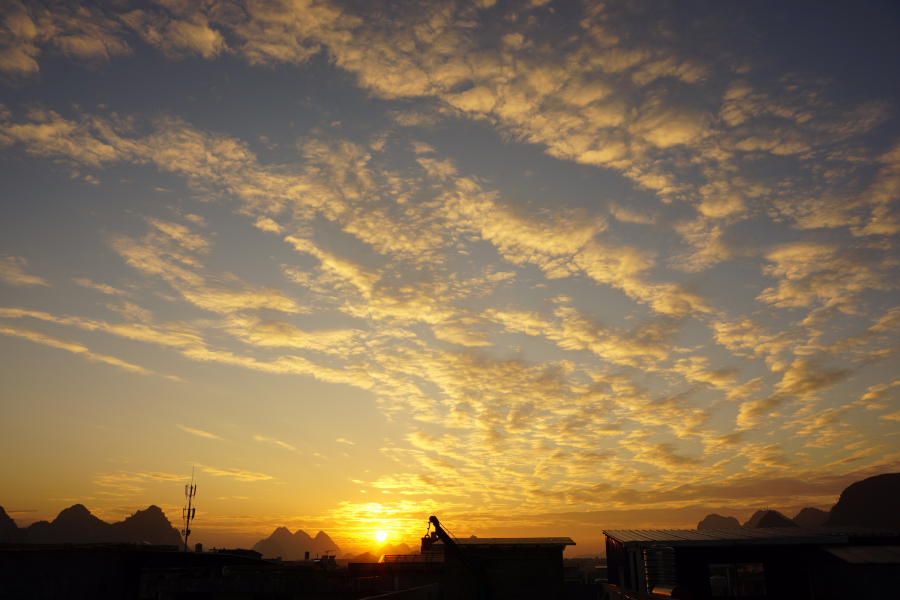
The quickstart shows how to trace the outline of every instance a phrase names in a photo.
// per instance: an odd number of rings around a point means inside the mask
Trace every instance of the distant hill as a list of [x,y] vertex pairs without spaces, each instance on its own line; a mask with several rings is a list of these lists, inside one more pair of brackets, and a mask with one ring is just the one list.
[[732,517],[724,517],[717,514],[707,515],[698,525],[697,529],[710,529],[778,527],[859,526],[900,531],[900,473],[891,473],[871,477],[851,484],[842,493],[837,503],[828,511],[810,507],[804,508],[792,519],[775,510],[758,510],[742,525],[737,525],[737,520]]
[[108,523],[91,514],[85,506],[77,504],[63,510],[52,522],[40,521],[31,524],[26,531],[25,538],[28,543],[77,543],[148,542],[152,544],[177,545],[181,544],[181,537],[178,531],[174,528],[160,508],[153,505],[142,511],[138,511],[121,522]]
[[762,528],[799,527],[796,523],[779,512],[774,510],[769,510],[763,515],[756,526]]
[[755,528],[759,526],[760,521],[766,513],[768,511],[762,510],[757,510],[750,518],[750,519],[740,526],[743,528]]
[[121,522],[111,524],[116,535],[117,541],[147,541],[152,544],[167,545],[178,545],[182,543],[182,538],[179,530],[174,527],[159,507],[151,504],[147,509],[138,511]]
[[285,527],[279,527],[267,538],[259,541],[252,549],[262,554],[264,558],[271,558],[280,557],[284,560],[303,560],[305,552],[310,552],[310,558],[314,558],[318,555],[323,555],[327,552],[331,554],[340,555],[341,551],[337,545],[328,535],[321,531],[313,538],[300,529],[293,534]]
[[413,553],[413,551],[406,543],[401,543],[396,545],[385,544],[385,545],[377,549],[377,553],[379,556],[384,555],[404,555]]
[[28,527],[27,539],[29,543],[86,543],[111,542],[111,525],[94,516],[84,505],[77,504],[61,511],[52,522],[44,521],[37,521]]
[[10,517],[7,514],[2,506],[0,506],[0,532],[3,532],[11,530],[17,529],[18,527],[14,520]]
[[364,552],[355,556],[349,553],[343,556],[343,560],[348,560],[355,563],[378,562],[383,555],[399,555],[416,554],[417,552],[412,550],[406,543],[401,543],[396,545],[386,544],[374,550]]
[[893,473],[874,476],[852,484],[843,491],[838,501],[831,510],[825,526],[858,526],[888,529],[900,531],[900,473]]
[[0,543],[10,543],[16,541],[19,534],[19,528],[13,519],[7,515],[4,508],[0,505]]
[[80,504],[64,509],[53,522],[40,521],[33,524],[28,528],[27,540],[31,543],[75,543],[98,542],[147,542],[154,544],[179,545],[181,541],[180,533],[172,525],[160,508],[153,505],[142,511],[138,511],[121,522],[107,523],[92,515],[87,508]]
[[360,563],[377,563],[381,556],[375,556],[369,552],[364,552],[351,559],[350,558],[351,562]]
[[[735,517],[726,517],[716,514],[707,515],[697,526],[697,530],[708,529],[726,529],[749,528],[782,527],[796,527],[800,525],[779,512],[774,510],[758,510],[742,526]],[[814,511],[818,509],[803,509],[806,511]],[[814,514],[809,518],[815,518]]]
[[734,517],[730,516],[726,517],[715,514],[708,515],[698,524],[697,529],[737,529],[741,527],[740,522]]
[[792,520],[798,525],[802,527],[815,527],[822,526],[829,517],[829,512],[824,511],[816,508],[807,507],[802,509]]

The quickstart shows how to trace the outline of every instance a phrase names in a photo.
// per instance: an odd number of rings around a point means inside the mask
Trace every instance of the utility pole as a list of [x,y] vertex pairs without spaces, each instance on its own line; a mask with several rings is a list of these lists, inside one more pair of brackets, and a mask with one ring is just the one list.
[[185,494],[188,503],[187,508],[183,508],[183,514],[184,528],[181,533],[184,537],[184,551],[187,552],[188,539],[191,532],[190,527],[195,515],[196,508],[192,506],[192,500],[196,494],[197,486],[193,484],[194,470],[192,466],[192,475],[190,485],[185,485]]

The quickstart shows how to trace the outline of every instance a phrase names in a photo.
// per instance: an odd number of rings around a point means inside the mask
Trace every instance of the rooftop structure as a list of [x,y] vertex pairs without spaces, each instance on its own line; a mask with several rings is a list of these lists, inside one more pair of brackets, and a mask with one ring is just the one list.
[[487,596],[500,600],[509,599],[523,600],[536,599],[544,600],[561,599],[565,596],[565,576],[562,557],[565,547],[576,544],[570,537],[508,538],[480,538],[474,537],[459,539],[449,535],[442,527],[436,517],[431,517],[430,522],[435,528],[434,533],[421,539],[423,555],[431,554],[443,546],[445,566],[445,599],[457,600]]
[[848,563],[855,564],[900,564],[900,546],[850,546],[846,547],[840,547],[826,548],[826,551]]
[[577,544],[569,537],[539,537],[537,538],[467,538],[456,540],[456,543],[464,547],[475,546],[510,547],[532,547],[549,546],[558,547],[573,546]]
[[390,555],[384,555],[380,562],[383,563],[431,563],[442,562],[444,561],[444,557],[442,553],[429,553],[425,554]]
[[607,537],[623,544],[627,547],[642,546],[663,543],[672,547],[723,545],[817,544],[828,543],[847,543],[850,539],[895,537],[897,533],[878,529],[855,527],[787,527],[777,528],[708,529],[704,530],[608,530],[603,532]]
[[723,596],[751,596],[797,600],[818,600],[849,597],[870,598],[890,597],[885,592],[894,589],[897,566],[900,562],[900,532],[857,527],[786,527],[707,530],[606,530],[609,583],[640,593],[679,587],[689,591],[694,600]]

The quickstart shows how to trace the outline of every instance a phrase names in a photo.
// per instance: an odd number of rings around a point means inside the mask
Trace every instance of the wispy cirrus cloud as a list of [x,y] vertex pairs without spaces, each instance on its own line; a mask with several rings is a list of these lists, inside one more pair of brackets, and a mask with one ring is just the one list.
[[184,426],[179,424],[175,426],[183,431],[184,431],[193,435],[209,439],[218,440],[223,440],[223,438],[211,433],[204,431]]
[[92,352],[85,346],[77,342],[60,338],[35,330],[12,326],[0,323],[0,334],[27,340],[42,345],[64,350],[81,356],[90,361],[104,363],[134,373],[144,375],[153,375],[153,371],[112,356]]
[[292,451],[298,451],[295,447],[287,443],[274,438],[266,437],[258,435],[254,435],[253,439],[257,441],[271,444],[279,447],[285,449]]
[[262,481],[273,480],[273,477],[265,474],[233,468],[219,468],[197,464],[197,466],[205,472],[217,477],[228,477],[237,481],[246,482]]
[[96,283],[87,278],[76,278],[71,281],[82,287],[95,290],[108,295],[121,296],[131,296],[130,292],[116,288],[116,287],[106,284]]
[[21,257],[15,257],[8,256],[0,258],[0,280],[9,285],[16,286],[45,286],[49,287],[50,285],[44,278],[26,273],[25,269],[28,265],[27,260]]

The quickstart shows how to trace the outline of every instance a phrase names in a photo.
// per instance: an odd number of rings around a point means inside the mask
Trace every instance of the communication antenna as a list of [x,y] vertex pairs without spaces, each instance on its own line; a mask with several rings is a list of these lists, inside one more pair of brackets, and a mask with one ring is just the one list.
[[193,484],[194,468],[192,466],[192,475],[190,485],[185,485],[185,495],[187,499],[187,508],[183,508],[183,514],[184,528],[181,533],[184,537],[184,551],[187,552],[188,540],[191,531],[190,526],[195,516],[196,507],[192,507],[192,499],[196,496],[197,486]]

